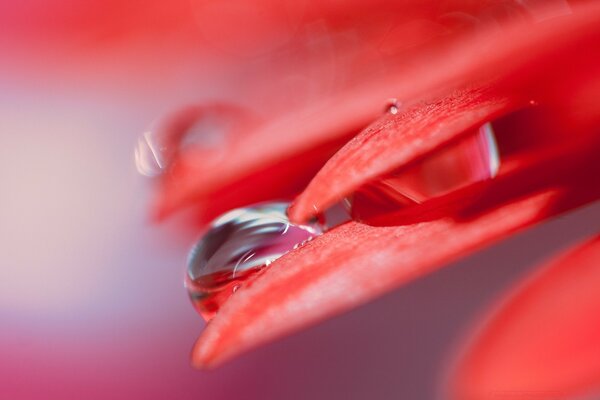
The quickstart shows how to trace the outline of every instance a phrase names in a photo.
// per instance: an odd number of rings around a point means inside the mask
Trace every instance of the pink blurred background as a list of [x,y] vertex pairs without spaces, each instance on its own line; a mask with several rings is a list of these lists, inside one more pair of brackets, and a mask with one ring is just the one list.
[[[283,10],[256,4],[173,1],[163,3],[100,1],[80,2],[27,0],[0,3],[0,399],[140,398],[147,399],[299,399],[342,398],[347,399],[436,398],[455,344],[471,322],[503,288],[547,257],[592,233],[600,216],[598,203],[574,212],[505,241],[359,309],[240,357],[214,371],[194,371],[189,365],[189,350],[205,324],[190,306],[182,281],[186,253],[197,234],[176,218],[158,227],[147,218],[152,183],[136,173],[132,152],[139,134],[157,118],[188,104],[218,98],[250,105],[260,111],[283,102],[282,107],[308,102],[329,88],[307,86],[315,73],[336,80],[344,69],[326,61],[318,72],[295,64],[293,57],[275,58],[284,42],[298,34],[300,3],[282,2]],[[316,40],[302,51],[302,60],[330,55],[327,49],[340,43],[339,35],[324,35],[328,26],[316,20],[300,31]],[[271,67],[280,72],[271,84],[282,88],[279,101],[259,90]],[[291,19],[280,22],[282,13]]]

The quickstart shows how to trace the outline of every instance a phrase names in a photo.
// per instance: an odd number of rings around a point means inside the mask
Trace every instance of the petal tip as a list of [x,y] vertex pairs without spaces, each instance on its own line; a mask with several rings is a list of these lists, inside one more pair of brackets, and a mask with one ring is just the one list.
[[203,333],[197,340],[194,345],[191,352],[190,357],[190,363],[193,368],[199,370],[211,370],[220,364],[217,357],[210,347],[206,345],[206,341],[202,339],[206,336]]
[[317,215],[319,208],[315,205],[311,208],[306,206],[306,202],[302,198],[302,194],[288,207],[288,216],[291,222],[298,224],[304,223]]

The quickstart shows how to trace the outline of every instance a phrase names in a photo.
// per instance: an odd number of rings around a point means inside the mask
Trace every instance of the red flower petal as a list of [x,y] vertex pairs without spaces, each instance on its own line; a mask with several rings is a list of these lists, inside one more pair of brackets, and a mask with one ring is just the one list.
[[[345,78],[330,91],[298,109],[271,111],[268,124],[247,130],[244,135],[224,147],[223,152],[232,156],[226,161],[215,161],[210,154],[190,154],[174,173],[164,181],[157,200],[156,215],[164,216],[180,208],[193,204],[212,207],[216,205],[208,201],[211,196],[230,197],[217,204],[232,207],[298,192],[312,175],[335,151],[338,147],[380,114],[386,99],[402,94],[404,102],[413,103],[422,98],[425,92],[430,99],[435,93],[445,93],[459,78],[472,77],[472,64],[489,74],[501,60],[495,49],[488,45],[490,34],[478,35],[466,52],[460,45],[464,37],[451,27],[440,22],[454,11],[473,13],[473,20],[478,21],[479,13],[494,15],[491,9],[509,5],[495,1],[474,3],[457,1],[442,5],[434,3],[428,6],[420,2],[375,7],[371,5],[364,10],[359,4],[345,5],[342,10],[330,4],[322,6],[321,15],[325,21],[338,27],[352,25],[354,21],[371,21],[368,29],[359,35],[365,42],[355,50],[334,48],[332,57],[343,65],[338,73]],[[397,44],[422,40],[423,23],[414,29],[390,29],[416,19],[439,25],[434,38],[419,46],[397,49],[386,58],[374,51],[391,43]],[[276,61],[273,71],[261,85],[261,92],[270,93],[271,103],[281,103],[281,87],[269,81],[276,77],[290,72]],[[515,39],[531,36],[532,25],[523,23],[522,29],[512,33]],[[553,26],[552,30],[570,37],[574,23],[570,22],[563,28]],[[328,77],[317,74],[313,80],[326,86],[330,84]],[[495,33],[490,36],[496,41],[506,41],[506,35]],[[527,42],[538,40],[545,35],[537,34]],[[379,25],[381,15],[386,15],[385,24]],[[373,67],[382,63],[386,66],[384,70]],[[552,29],[547,27],[541,30],[546,34]],[[587,21],[579,24],[587,30]],[[250,189],[261,184],[261,190]],[[248,185],[241,191],[240,185]],[[232,196],[232,188],[237,189]]]
[[506,300],[473,341],[466,357],[462,360],[455,389],[457,398],[462,400],[483,399],[492,394],[505,395],[515,399],[525,398],[525,393],[532,397],[526,398],[562,398],[600,389],[600,289],[600,237],[597,238],[549,265],[526,280],[524,285]]
[[494,97],[484,90],[471,90],[455,93],[431,104],[421,105],[397,116],[391,115],[384,117],[364,131],[334,156],[318,174],[290,209],[290,217],[294,220],[301,220],[318,211],[322,211],[341,199],[341,195],[348,194],[366,182],[423,156],[476,127],[515,107],[516,100],[510,101],[505,97]]
[[[465,216],[453,216],[430,209],[423,215],[418,207],[412,207],[412,223],[397,227],[374,227],[352,223],[337,228],[279,259],[249,287],[238,291],[224,306],[208,326],[195,346],[193,360],[196,366],[209,366],[217,364],[245,350],[363,303],[475,249],[552,215],[600,196],[600,188],[587,184],[588,173],[581,179],[571,179],[575,186],[541,190],[517,200],[506,200],[502,194],[494,197],[494,207]],[[506,173],[504,189],[510,191],[513,174]],[[589,174],[599,172],[597,168]]]
[[380,119],[350,142],[332,158],[297,199],[291,213],[292,220],[301,221],[313,216],[315,209],[322,211],[353,191],[372,178],[410,163],[434,150],[440,145],[458,137],[463,131],[499,114],[508,112],[525,100],[533,98],[551,106],[568,121],[569,130],[563,132],[564,140],[570,140],[569,135],[574,130],[597,123],[600,118],[600,109],[590,94],[600,86],[598,75],[600,52],[597,44],[600,40],[600,8],[596,7],[550,24],[541,24],[535,27],[523,25],[508,33],[486,37],[484,41],[476,40],[460,52],[448,57],[448,66],[443,72],[431,71],[425,65],[423,72],[410,76],[419,83],[411,85],[401,80],[389,84],[399,88],[398,93],[412,94],[415,89],[430,90],[432,81],[442,88],[448,88],[448,82],[492,81],[492,89],[487,96],[474,93],[462,93],[454,97],[447,97],[425,109],[421,106],[405,113]]

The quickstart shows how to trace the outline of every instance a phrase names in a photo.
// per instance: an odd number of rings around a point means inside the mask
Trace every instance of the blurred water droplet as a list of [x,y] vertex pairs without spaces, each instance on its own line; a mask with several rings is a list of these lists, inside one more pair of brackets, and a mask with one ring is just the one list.
[[181,151],[194,147],[212,151],[214,155],[223,149],[230,131],[236,126],[243,124],[251,125],[254,121],[248,111],[231,104],[214,103],[205,105],[187,107],[168,117],[156,123],[148,130],[141,135],[137,142],[134,154],[136,166],[140,174],[150,177],[157,177],[166,171]]
[[401,168],[375,180],[363,186],[344,202],[355,220],[365,220],[372,216],[397,210],[404,206],[420,203],[475,183],[495,177],[499,168],[500,160],[492,124],[486,123],[459,141],[427,157],[423,160],[408,168]]
[[396,98],[392,98],[387,100],[385,111],[390,114],[396,115],[399,111],[401,104]]
[[318,223],[299,225],[292,224],[288,219],[286,213],[289,203],[283,202],[270,202],[233,210],[216,219],[205,234],[190,252],[185,283],[191,299],[196,309],[207,321],[211,319],[227,299],[240,287],[254,279],[258,273],[282,255],[321,234],[323,229]]

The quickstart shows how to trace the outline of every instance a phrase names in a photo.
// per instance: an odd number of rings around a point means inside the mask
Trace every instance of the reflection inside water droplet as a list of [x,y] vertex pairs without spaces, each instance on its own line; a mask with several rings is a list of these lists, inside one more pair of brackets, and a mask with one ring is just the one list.
[[492,124],[486,123],[464,138],[425,158],[412,166],[394,171],[363,186],[344,202],[350,210],[353,218],[357,220],[364,220],[374,215],[396,210],[404,206],[423,202],[429,199],[440,196],[478,182],[493,178],[497,173],[500,164],[500,160]]
[[190,252],[185,283],[191,299],[196,309],[207,321],[211,319],[223,304],[239,287],[255,278],[257,273],[284,254],[308,241],[322,233],[322,226],[317,223],[302,225],[294,225],[288,220],[286,213],[289,203],[283,202],[273,202],[255,205],[230,211],[214,221],[206,233]]

